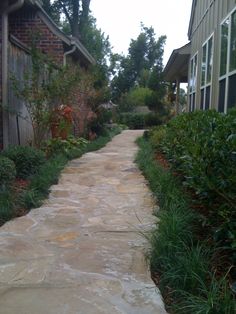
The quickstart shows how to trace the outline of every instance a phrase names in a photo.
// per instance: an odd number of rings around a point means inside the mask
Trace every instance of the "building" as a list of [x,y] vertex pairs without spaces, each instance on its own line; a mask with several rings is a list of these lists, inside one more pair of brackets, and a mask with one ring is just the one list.
[[75,38],[65,35],[56,25],[42,8],[40,0],[1,0],[0,7],[0,71],[1,75],[0,80],[0,101],[5,109],[1,110],[0,115],[0,149],[7,147],[9,145],[26,145],[32,142],[33,133],[32,132],[32,125],[23,100],[17,98],[14,93],[11,82],[11,74],[13,73],[19,81],[27,70],[29,72],[32,65],[30,50],[32,43],[32,36],[38,35],[35,40],[36,48],[40,50],[45,56],[50,58],[54,62],[55,66],[61,66],[67,63],[79,64],[82,68],[87,68],[96,62],[83,45]]
[[190,20],[188,32],[189,43],[182,47],[173,51],[165,68],[164,73],[166,80],[175,83],[177,87],[177,98],[176,103],[178,111],[178,89],[181,82],[188,82],[188,110],[191,111],[198,109],[202,110],[215,109],[221,112],[226,112],[231,108],[236,106],[236,0],[193,0]]

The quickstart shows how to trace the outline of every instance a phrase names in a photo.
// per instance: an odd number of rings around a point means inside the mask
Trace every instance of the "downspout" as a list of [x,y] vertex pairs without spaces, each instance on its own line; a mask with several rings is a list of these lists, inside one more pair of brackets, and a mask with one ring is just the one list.
[[3,148],[6,148],[9,144],[9,114],[7,110],[5,109],[8,104],[8,37],[9,33],[8,16],[10,13],[19,9],[23,6],[25,0],[19,0],[16,2],[8,7],[6,7],[2,14],[2,90],[3,120]]
[[71,42],[71,43],[73,46],[74,47],[70,50],[64,53],[63,58],[63,66],[66,66],[67,62],[66,57],[71,54],[76,50],[76,47],[75,42]]

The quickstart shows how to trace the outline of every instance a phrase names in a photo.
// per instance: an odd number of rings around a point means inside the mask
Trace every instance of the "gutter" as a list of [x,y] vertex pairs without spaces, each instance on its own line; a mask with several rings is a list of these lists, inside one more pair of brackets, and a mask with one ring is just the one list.
[[8,104],[8,41],[9,31],[8,20],[8,16],[10,13],[19,9],[23,6],[25,0],[16,0],[18,1],[8,7],[6,7],[2,14],[2,90],[3,120],[3,148],[6,148],[9,144],[9,115],[8,111],[4,108],[6,108]]
[[67,59],[67,56],[71,54],[76,50],[76,46],[74,41],[70,43],[73,45],[73,48],[70,50],[64,53],[63,58],[63,66],[66,66],[67,62],[66,57]]

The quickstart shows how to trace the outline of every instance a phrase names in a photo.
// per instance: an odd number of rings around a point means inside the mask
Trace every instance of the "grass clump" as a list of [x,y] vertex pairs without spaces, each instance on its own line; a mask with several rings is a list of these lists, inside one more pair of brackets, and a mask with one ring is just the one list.
[[11,219],[14,215],[14,204],[13,202],[11,190],[7,189],[0,189],[0,225],[6,221]]

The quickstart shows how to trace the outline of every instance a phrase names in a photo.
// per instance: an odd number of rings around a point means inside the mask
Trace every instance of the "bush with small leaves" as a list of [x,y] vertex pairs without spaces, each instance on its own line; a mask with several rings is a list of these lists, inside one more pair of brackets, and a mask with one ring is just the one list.
[[10,159],[6,157],[0,156],[0,189],[5,186],[9,184],[15,179],[16,175],[16,168],[14,162]]
[[16,175],[18,178],[25,179],[31,175],[36,173],[42,164],[44,164],[46,160],[44,152],[35,148],[27,146],[13,146],[6,149],[8,150],[3,151],[2,155],[9,158],[10,159],[15,163],[16,169]]

